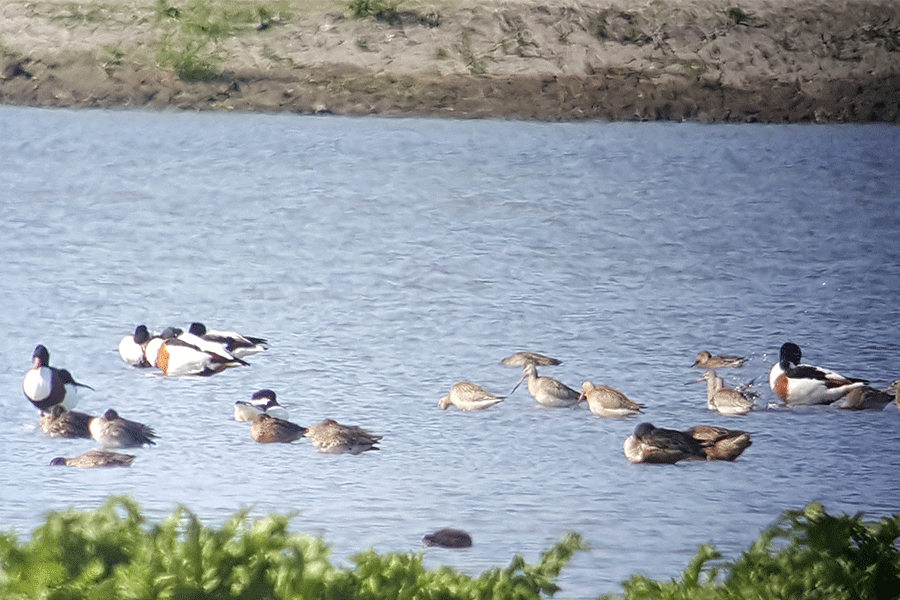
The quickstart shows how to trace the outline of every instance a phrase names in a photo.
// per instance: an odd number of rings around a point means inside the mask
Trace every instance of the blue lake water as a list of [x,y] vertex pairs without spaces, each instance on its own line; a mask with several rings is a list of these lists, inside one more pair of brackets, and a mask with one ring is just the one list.
[[[832,513],[864,511],[871,519],[900,511],[900,413],[893,404],[882,412],[851,412],[828,408],[756,411],[743,418],[724,418],[705,409],[705,385],[683,385],[701,375],[689,368],[699,350],[747,355],[746,367],[723,374],[731,384],[758,378],[759,406],[774,402],[764,378],[783,341],[798,342],[806,360],[884,386],[899,376],[900,265],[900,128],[893,126],[807,126],[622,123],[549,124],[516,122],[50,110],[0,107],[0,279],[1,346],[0,529],[29,533],[50,510],[99,507],[110,494],[133,496],[154,521],[183,503],[212,526],[245,507],[253,514],[294,513],[293,529],[323,536],[338,563],[360,550],[419,552],[423,534],[448,525],[468,530],[476,543],[468,550],[427,549],[427,565],[447,564],[474,575],[522,554],[531,562],[569,530],[580,532],[590,546],[562,572],[560,598],[595,598],[636,572],[659,578],[678,577],[700,545],[710,542],[733,559],[784,511],[819,500]],[[522,348],[561,358],[563,365],[540,370],[578,389],[585,379],[614,386],[648,407],[642,420],[679,429],[703,422],[751,431],[754,443],[738,461],[655,467],[628,463],[620,446],[639,420],[600,419],[585,409],[540,409],[523,387],[503,403],[481,414],[436,408],[454,382],[469,379],[498,394],[509,393],[521,372],[498,361]],[[76,455],[94,446],[90,440],[46,439],[20,385],[37,343],[48,346],[52,362],[96,390],[83,392],[78,409],[97,415],[109,407],[157,429],[159,445],[141,450],[131,470],[50,469],[51,457]],[[272,348],[241,367],[210,378],[163,378],[126,366],[115,351],[119,340],[138,324],[185,327],[192,321],[269,338]],[[382,450],[358,456],[322,456],[307,443],[259,446],[250,439],[247,424],[231,421],[232,404],[265,387],[272,388],[300,425],[332,418],[383,434]]]

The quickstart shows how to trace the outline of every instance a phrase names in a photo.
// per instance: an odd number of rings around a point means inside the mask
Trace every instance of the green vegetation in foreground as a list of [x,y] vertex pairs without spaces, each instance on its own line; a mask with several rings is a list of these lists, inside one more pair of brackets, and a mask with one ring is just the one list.
[[[554,594],[558,589],[554,581],[575,552],[585,547],[578,534],[568,534],[532,565],[516,555],[507,569],[493,568],[473,578],[443,566],[429,572],[422,565],[422,553],[380,555],[371,550],[353,556],[354,568],[336,567],[329,560],[327,547],[321,539],[288,532],[289,517],[274,515],[251,522],[245,511],[235,514],[218,530],[203,526],[194,514],[181,507],[157,525],[149,526],[132,500],[115,498],[96,511],[51,513],[26,544],[19,544],[14,533],[0,534],[0,599],[9,600],[44,598],[51,600],[198,599],[357,599],[528,600]],[[735,562],[708,568],[706,563],[720,557],[710,545],[702,546],[679,581],[657,582],[637,575],[624,583],[625,599],[683,600],[753,599],[830,600],[878,600],[900,597],[900,514],[869,525],[860,516],[831,516],[816,502],[799,511],[788,511]]]
[[430,572],[423,567],[421,554],[378,554],[370,550],[353,556],[354,570],[331,565],[326,544],[318,538],[288,532],[289,517],[275,515],[251,522],[244,511],[234,515],[218,530],[203,526],[195,515],[181,507],[159,524],[148,528],[134,501],[114,497],[102,508],[89,512],[69,511],[49,514],[45,524],[35,529],[31,540],[20,545],[12,533],[0,535],[0,598],[11,600],[44,598],[52,600],[187,599],[315,599],[320,600],[385,599],[540,599],[542,593],[553,594],[558,588],[553,581],[583,543],[577,534],[567,534],[564,539],[542,555],[539,564],[528,564],[517,555],[507,569],[490,569],[474,579],[444,566]]
[[827,514],[821,504],[811,503],[802,510],[788,511],[733,563],[704,571],[707,562],[720,557],[711,545],[701,547],[679,581],[657,582],[641,576],[634,576],[623,584],[626,600],[731,600],[735,599],[786,600],[884,600],[900,598],[900,553],[896,544],[900,533],[900,515],[882,519],[876,524],[864,524],[861,513],[855,516],[834,516]]

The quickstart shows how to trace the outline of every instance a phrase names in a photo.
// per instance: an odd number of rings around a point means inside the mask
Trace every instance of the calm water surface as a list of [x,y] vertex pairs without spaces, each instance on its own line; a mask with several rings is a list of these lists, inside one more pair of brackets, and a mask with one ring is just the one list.
[[[782,511],[820,500],[830,512],[864,512],[872,519],[900,510],[900,414],[893,404],[882,412],[852,413],[833,409],[761,410],[739,419],[710,414],[690,366],[699,349],[750,356],[746,368],[726,374],[732,383],[759,377],[762,407],[773,400],[763,377],[784,340],[799,343],[806,359],[883,386],[900,376],[898,333],[900,322],[900,128],[892,126],[714,126],[675,124],[545,124],[512,122],[43,110],[2,107],[0,111],[0,202],[0,305],[1,421],[0,528],[28,534],[50,510],[97,507],[111,494],[132,495],[154,521],[183,503],[213,526],[243,507],[254,515],[295,512],[294,529],[323,536],[340,563],[359,550],[419,551],[423,534],[447,525],[467,529],[476,541],[470,551],[426,550],[427,565],[448,564],[474,575],[522,554],[532,562],[567,530],[579,531],[591,546],[563,571],[560,598],[590,598],[613,591],[632,573],[677,578],[700,545],[711,540],[728,559],[738,556]],[[600,419],[585,409],[540,409],[524,389],[484,413],[440,412],[436,401],[458,380],[472,380],[501,395],[513,387],[521,370],[499,365],[499,359],[522,348],[565,360],[547,373],[576,388],[586,379],[613,385],[647,406],[645,418],[659,426],[683,428],[703,422],[752,431],[754,444],[737,462],[650,467],[627,463],[620,446],[638,421]],[[46,344],[54,363],[97,390],[84,393],[78,409],[96,414],[111,407],[158,430],[159,446],[142,450],[131,470],[91,471],[47,467],[51,457],[89,450],[91,441],[46,439],[36,426],[39,418],[20,390],[35,344]],[[270,338],[272,348],[244,367],[207,379],[165,379],[129,367],[116,355],[117,342],[140,322],[158,328],[195,322]],[[271,446],[252,443],[247,424],[230,421],[232,402],[270,386],[301,425],[329,417],[383,433],[382,450],[357,457],[320,455],[307,443]]]

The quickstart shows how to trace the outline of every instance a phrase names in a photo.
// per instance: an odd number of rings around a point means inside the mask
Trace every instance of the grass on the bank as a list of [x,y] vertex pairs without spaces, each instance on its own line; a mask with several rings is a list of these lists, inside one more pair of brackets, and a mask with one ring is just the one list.
[[[232,2],[217,0],[154,0],[154,24],[162,31],[156,60],[161,66],[172,68],[177,76],[186,81],[211,81],[221,76],[221,69],[227,57],[221,43],[226,39],[250,31],[259,31],[289,20],[296,5],[289,0],[247,0]],[[435,12],[399,11],[400,0],[351,0],[342,6],[355,18],[372,18],[393,25],[400,25],[405,19],[423,26],[436,27],[440,22],[440,15]],[[368,49],[365,40],[356,40],[362,50]]]
[[[51,513],[29,540],[21,544],[14,533],[0,534],[0,597],[9,600],[41,598],[56,600],[195,599],[235,600],[245,598],[338,600],[457,599],[536,600],[559,591],[555,581],[576,551],[586,548],[578,535],[570,533],[543,554],[536,565],[516,555],[507,569],[493,568],[473,578],[446,567],[426,570],[421,553],[380,555],[370,549],[353,557],[354,569],[331,564],[328,549],[322,539],[288,532],[289,517],[273,515],[252,522],[244,511],[233,516],[219,529],[207,527],[182,507],[158,524],[148,524],[133,501],[115,497],[99,510]],[[864,524],[861,516],[829,516],[818,503],[801,510],[787,512],[736,561],[709,568],[708,563],[720,557],[710,544],[701,548],[679,581],[659,582],[637,575],[623,583],[626,600],[711,600],[747,598],[806,600],[887,600],[900,594],[899,515]]]
[[226,56],[220,45],[223,40],[245,31],[266,29],[276,23],[290,18],[290,3],[286,0],[269,0],[262,2],[223,2],[215,0],[156,0],[154,9],[156,25],[163,30],[158,53],[158,61],[161,66],[171,67],[180,78],[186,81],[209,81],[218,77]]

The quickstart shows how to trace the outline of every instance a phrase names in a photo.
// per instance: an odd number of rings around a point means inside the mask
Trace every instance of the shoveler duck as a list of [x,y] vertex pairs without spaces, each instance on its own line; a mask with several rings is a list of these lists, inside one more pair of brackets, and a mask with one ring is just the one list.
[[624,441],[623,450],[626,458],[634,463],[673,464],[679,461],[689,459],[706,459],[706,455],[700,442],[684,432],[670,429],[658,428],[647,422],[638,425],[632,434]]
[[644,405],[631,400],[622,392],[610,386],[604,385],[596,385],[589,381],[585,381],[582,385],[579,401],[586,401],[591,412],[602,417],[628,417],[642,412]]
[[306,428],[284,419],[273,416],[265,412],[255,415],[250,428],[251,439],[259,443],[289,443],[300,439],[306,431]]
[[746,359],[744,357],[733,355],[713,355],[709,352],[704,350],[700,352],[692,366],[708,369],[713,369],[725,367],[737,368],[742,367]]
[[426,546],[437,546],[449,548],[466,548],[471,547],[473,543],[471,537],[467,532],[457,529],[445,528],[423,536],[423,544]]
[[120,417],[114,409],[108,409],[103,416],[91,419],[89,426],[91,437],[106,448],[122,448],[139,447],[145,445],[156,445],[154,439],[157,437],[153,429],[143,424]]
[[448,395],[441,397],[438,404],[439,408],[445,410],[452,405],[464,411],[469,411],[484,410],[501,402],[506,398],[497,396],[486,391],[480,386],[474,383],[467,381],[462,381],[453,385]]
[[854,389],[859,388],[869,383],[865,380],[846,377],[830,370],[815,366],[801,364],[801,349],[795,344],[789,342],[780,347],[780,361],[771,367],[769,374],[769,385],[775,395],[788,405],[805,405],[830,404]]
[[220,344],[235,357],[239,358],[264,351],[268,348],[268,342],[265,338],[246,336],[234,332],[209,330],[202,323],[194,322],[189,326],[189,333],[208,341],[214,343]]
[[318,424],[307,427],[304,435],[311,440],[313,445],[319,452],[329,454],[341,454],[345,453],[356,454],[372,450],[380,450],[376,445],[383,437],[373,434],[367,430],[357,426],[343,425],[331,419],[327,419]]
[[527,387],[532,396],[542,405],[546,407],[567,407],[577,405],[581,394],[557,380],[543,376],[538,376],[535,364],[529,362],[524,365],[522,377],[510,393],[510,396],[527,378]]
[[67,409],[72,409],[77,405],[78,399],[77,387],[83,387],[93,389],[89,386],[76,382],[68,371],[54,368],[49,365],[49,352],[45,346],[38,344],[35,349],[32,358],[32,368],[27,371],[23,379],[23,390],[27,399],[44,414],[58,404]]
[[150,339],[145,348],[145,354],[149,363],[159,369],[167,376],[177,376],[190,375],[207,376],[215,374],[232,367],[247,365],[245,361],[234,357],[229,354],[221,347],[215,352],[205,350],[181,338],[183,332],[179,335],[179,330],[170,328],[164,331],[160,337]]
[[527,364],[532,364],[538,366],[553,366],[562,364],[562,361],[557,359],[533,352],[524,351],[520,351],[501,360],[501,364],[509,366],[524,366]]
[[256,415],[263,413],[285,420],[289,418],[288,412],[283,406],[278,403],[276,395],[274,391],[269,389],[263,389],[254,393],[249,401],[236,401],[234,405],[234,421],[253,421]]
[[866,385],[853,389],[832,404],[838,408],[848,410],[883,410],[885,406],[895,400],[895,395],[890,388],[887,390],[879,390]]
[[73,458],[57,457],[51,460],[50,466],[67,466],[83,468],[90,468],[113,467],[119,466],[126,467],[130,466],[136,457],[132,455],[103,450],[93,449]]
[[153,337],[146,326],[142,324],[137,326],[132,336],[124,336],[118,346],[118,351],[122,359],[127,363],[135,367],[142,368],[148,368],[152,366],[147,359],[144,350],[146,345]]
[[683,432],[700,443],[707,460],[713,460],[732,461],[742,454],[744,450],[752,444],[751,437],[748,432],[707,425],[698,425]]
[[48,437],[83,438],[92,438],[89,427],[92,416],[82,412],[66,410],[63,406],[58,404],[52,407],[52,409],[41,417],[40,426]]
[[739,416],[748,414],[754,407],[754,402],[739,390],[725,387],[723,379],[716,374],[715,370],[709,369],[696,382],[707,381],[707,408],[728,416]]

